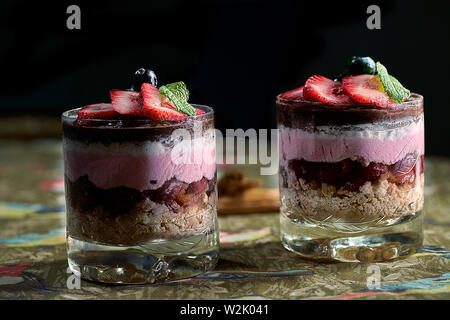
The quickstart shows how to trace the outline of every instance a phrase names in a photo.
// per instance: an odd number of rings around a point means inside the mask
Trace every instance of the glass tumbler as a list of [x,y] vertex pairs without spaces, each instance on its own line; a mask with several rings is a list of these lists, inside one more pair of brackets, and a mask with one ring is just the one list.
[[354,262],[363,261],[383,261],[412,254],[421,246],[423,238],[422,216],[424,188],[424,129],[423,96],[413,93],[409,99],[393,108],[382,108],[363,105],[346,106],[342,105],[330,106],[317,102],[282,100],[279,95],[276,100],[279,132],[279,170],[281,241],[285,248],[304,257],[317,260]]
[[126,118],[113,120],[97,119],[77,119],[78,108],[64,112],[62,118],[67,229],[66,233],[68,260],[71,271],[85,279],[109,283],[148,283],[161,282],[194,276],[214,268],[218,258],[219,243],[216,204],[216,177],[214,115],[212,108],[195,105],[206,114],[173,120],[158,120]]

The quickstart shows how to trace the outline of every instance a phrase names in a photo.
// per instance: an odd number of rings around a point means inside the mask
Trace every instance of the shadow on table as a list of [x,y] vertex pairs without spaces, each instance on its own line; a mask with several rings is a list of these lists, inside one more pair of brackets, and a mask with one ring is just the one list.
[[318,266],[333,265],[337,263],[321,263],[304,259],[297,255],[288,251],[281,245],[280,241],[270,241],[266,242],[262,242],[243,244],[232,246],[222,246],[220,250],[220,259],[214,271],[230,271],[269,272],[292,271],[299,270],[299,268],[312,271]]

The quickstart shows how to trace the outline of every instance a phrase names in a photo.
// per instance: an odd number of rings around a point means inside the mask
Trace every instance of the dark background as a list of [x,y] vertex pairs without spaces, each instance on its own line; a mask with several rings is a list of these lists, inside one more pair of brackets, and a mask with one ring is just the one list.
[[[191,102],[212,105],[216,111],[216,125],[220,128],[276,128],[275,97],[278,93],[302,85],[311,74],[320,74],[333,78],[343,71],[344,62],[351,54],[368,55],[381,62],[408,88],[425,96],[427,154],[450,155],[449,97],[450,15],[450,3],[446,1],[291,1],[279,0],[267,2],[245,0],[237,1],[122,1],[61,1],[57,3],[38,1],[2,1],[0,5],[0,105],[2,115],[45,114],[57,116],[64,110],[97,102],[108,102],[110,88],[130,88],[134,71],[140,67],[148,67],[157,72],[159,84],[184,80],[191,92]],[[72,3],[81,7],[81,30],[67,30],[66,25],[66,9]],[[381,6],[382,30],[367,30],[367,8],[371,3]]]

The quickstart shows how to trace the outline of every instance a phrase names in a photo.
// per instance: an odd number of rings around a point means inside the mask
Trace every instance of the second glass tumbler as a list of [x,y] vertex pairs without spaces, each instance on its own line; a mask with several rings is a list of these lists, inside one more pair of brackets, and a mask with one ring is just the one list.
[[277,98],[280,163],[279,173],[281,205],[281,237],[283,245],[289,250],[311,259],[357,262],[362,261],[381,261],[412,254],[422,243],[422,220],[424,173],[424,130],[423,97],[413,93],[409,99],[395,107],[387,108],[359,104],[333,105],[301,99],[289,99]]

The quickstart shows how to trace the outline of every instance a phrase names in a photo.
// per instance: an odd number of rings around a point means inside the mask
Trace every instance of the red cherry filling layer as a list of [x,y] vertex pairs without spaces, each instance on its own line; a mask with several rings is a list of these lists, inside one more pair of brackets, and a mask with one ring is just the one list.
[[[338,189],[343,188],[350,191],[358,191],[363,184],[368,181],[373,182],[380,180],[386,179],[390,182],[398,185],[413,184],[416,178],[416,166],[420,166],[420,173],[423,173],[424,168],[424,157],[422,154],[418,160],[415,154],[408,154],[405,158],[392,165],[387,165],[380,163],[371,163],[366,167],[359,162],[348,159],[335,163],[313,162],[303,160],[293,160],[289,161],[289,169],[293,171],[298,179],[302,179],[308,182],[325,183],[333,185]],[[285,180],[285,173],[282,172],[281,179]],[[284,180],[282,185],[287,186]]]
[[181,212],[183,208],[199,204],[204,197],[204,195],[208,196],[214,191],[215,185],[215,179],[209,180],[205,178],[189,184],[178,180],[174,178],[166,182],[159,188],[155,190],[148,190],[141,192],[135,189],[123,186],[109,189],[102,189],[97,187],[89,180],[87,176],[83,176],[73,183],[66,178],[67,191],[70,201],[70,205],[81,212],[90,212],[99,206],[103,208],[103,211],[113,215],[125,214],[132,211],[136,205],[148,199],[159,204],[164,204],[174,212]]
[[174,178],[168,181],[167,181],[159,188],[155,190],[149,190],[144,192],[144,196],[157,203],[164,204],[171,208],[175,212],[180,212],[182,208],[198,204],[201,200],[204,192],[209,196],[212,191],[214,191],[214,181],[203,178],[201,180],[188,184],[177,180]]

